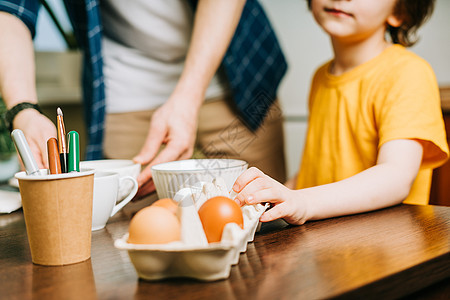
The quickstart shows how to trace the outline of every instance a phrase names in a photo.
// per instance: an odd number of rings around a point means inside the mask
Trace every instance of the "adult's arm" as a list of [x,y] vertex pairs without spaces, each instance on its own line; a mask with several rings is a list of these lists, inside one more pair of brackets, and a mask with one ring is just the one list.
[[[205,92],[211,80],[218,68],[228,47],[241,16],[245,0],[200,0],[196,10],[192,38],[181,77],[168,101],[155,112],[151,122],[148,136],[142,149],[134,160],[142,164],[149,164],[138,177],[138,181],[141,188],[139,194],[143,195],[151,191],[153,187],[142,187],[152,179],[151,166],[159,163],[188,158],[192,155],[196,136],[198,113],[204,98]],[[163,151],[157,154],[162,144],[167,144]]]
[[[11,108],[21,102],[26,102],[37,103],[37,98],[35,82],[35,73],[34,52],[31,34],[29,29],[20,19],[13,15],[5,12],[0,12],[0,92],[7,108]],[[34,109],[25,109],[18,113],[14,119],[13,124],[13,128],[19,128],[23,131],[37,162],[40,168],[49,166],[47,162],[46,143],[47,139],[56,135],[56,129],[52,122],[47,118]]]

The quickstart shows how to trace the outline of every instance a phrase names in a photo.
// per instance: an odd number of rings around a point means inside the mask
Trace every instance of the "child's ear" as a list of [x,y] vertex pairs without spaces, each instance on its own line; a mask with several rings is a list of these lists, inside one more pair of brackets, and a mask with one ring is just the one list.
[[387,19],[386,21],[388,25],[395,28],[400,27],[402,24],[402,20],[398,17],[394,15],[390,15]]

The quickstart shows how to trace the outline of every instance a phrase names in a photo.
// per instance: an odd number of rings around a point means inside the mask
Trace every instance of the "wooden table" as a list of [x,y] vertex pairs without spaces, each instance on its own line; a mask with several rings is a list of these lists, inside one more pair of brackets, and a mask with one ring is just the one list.
[[387,299],[410,295],[408,299],[450,298],[450,207],[401,205],[375,212],[308,223],[302,226],[289,226],[281,220],[264,224],[261,231],[256,234],[254,243],[249,244],[248,251],[240,256],[240,263],[233,267],[229,279],[209,283],[186,279],[175,279],[153,282],[139,280],[126,252],[117,250],[112,242],[126,233],[129,219],[133,212],[125,211],[112,218],[105,229],[92,233],[92,257],[89,261],[62,267],[46,267],[32,264],[22,211],[0,216],[0,299],[139,299],[143,298],[166,299],[314,299],[332,298]]
[[[429,204],[439,205],[450,206],[450,190],[448,184],[450,181],[450,160],[443,165],[433,170],[433,176],[430,194]],[[447,143],[450,143],[450,86],[440,86],[441,105],[444,119],[445,128],[447,133]]]

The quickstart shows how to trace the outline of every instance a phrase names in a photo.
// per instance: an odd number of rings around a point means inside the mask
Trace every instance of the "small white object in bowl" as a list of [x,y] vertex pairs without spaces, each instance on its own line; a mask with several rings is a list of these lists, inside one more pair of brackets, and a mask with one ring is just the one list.
[[153,178],[159,198],[173,198],[180,189],[194,185],[198,182],[211,182],[214,178],[222,177],[229,192],[238,176],[249,167],[246,161],[234,159],[189,159],[164,163],[152,166],[152,174]]

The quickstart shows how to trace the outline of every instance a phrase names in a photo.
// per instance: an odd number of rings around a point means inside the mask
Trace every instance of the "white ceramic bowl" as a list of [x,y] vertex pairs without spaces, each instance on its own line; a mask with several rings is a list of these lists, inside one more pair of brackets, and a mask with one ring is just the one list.
[[[87,168],[96,170],[103,171],[118,173],[120,179],[126,176],[130,176],[136,179],[140,173],[141,169],[141,165],[131,160],[121,159],[105,159],[101,160],[96,160],[84,161],[80,162],[80,168]],[[118,193],[118,201],[124,199],[131,191],[133,187],[132,183],[128,181],[125,181],[120,185]]]
[[176,161],[159,164],[152,167],[152,174],[156,189],[159,198],[173,198],[177,192],[182,188],[192,186],[196,183],[201,181],[210,182],[215,178],[219,177],[223,178],[227,186],[229,192],[238,176],[248,168],[248,163],[242,160],[230,159],[190,159],[186,160]]

